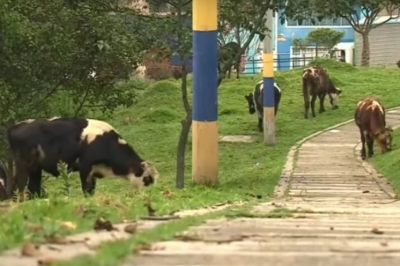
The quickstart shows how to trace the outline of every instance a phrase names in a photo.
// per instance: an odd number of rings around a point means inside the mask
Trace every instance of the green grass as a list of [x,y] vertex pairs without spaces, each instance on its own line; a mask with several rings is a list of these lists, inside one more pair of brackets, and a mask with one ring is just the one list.
[[387,178],[394,190],[397,195],[400,195],[400,180],[399,176],[400,156],[400,129],[396,129],[393,133],[393,150],[389,152],[384,154],[380,154],[379,148],[375,145],[375,155],[369,160],[377,171],[379,172]]
[[[72,191],[69,196],[63,195],[63,182],[52,177],[45,183],[50,199],[31,201],[16,205],[11,209],[3,210],[4,214],[0,214],[0,251],[19,244],[28,237],[40,242],[44,233],[36,234],[29,233],[25,222],[50,224],[51,230],[56,230],[55,220],[71,221],[77,224],[77,232],[92,228],[95,217],[102,216],[116,223],[124,218],[132,219],[147,213],[143,203],[150,197],[154,207],[160,215],[178,210],[196,208],[228,200],[233,202],[255,200],[253,195],[261,195],[263,201],[268,200],[279,177],[289,148],[302,138],[314,132],[351,118],[357,101],[366,96],[379,96],[386,107],[398,106],[400,72],[396,69],[372,68],[355,68],[346,64],[328,61],[320,61],[328,70],[335,83],[343,92],[338,110],[332,110],[326,100],[326,112],[308,120],[303,119],[303,104],[300,81],[301,69],[280,72],[276,72],[276,80],[282,89],[282,98],[277,119],[277,145],[273,147],[266,147],[258,130],[256,115],[249,115],[244,95],[250,93],[261,76],[242,77],[238,82],[234,79],[224,81],[219,89],[219,134],[245,134],[257,136],[257,141],[253,143],[219,143],[219,172],[220,184],[215,187],[205,187],[193,185],[191,181],[191,142],[188,146],[186,187],[182,190],[175,189],[175,156],[181,120],[184,116],[180,95],[179,82],[167,81],[158,82],[144,91],[135,107],[118,111],[108,120],[136,150],[144,158],[154,162],[161,175],[159,184],[139,193],[134,191],[122,180],[99,180],[95,197],[91,199],[83,199],[77,176],[72,181]],[[105,244],[98,256],[88,259],[76,259],[69,265],[83,265],[82,261],[94,263],[96,265],[114,265],[130,253],[131,248],[125,246],[135,244],[136,239],[117,244]],[[169,233],[185,227],[187,222],[180,221],[181,226],[166,226]],[[76,215],[78,206],[91,210],[87,216]],[[157,230],[145,233],[149,239],[157,239]]]

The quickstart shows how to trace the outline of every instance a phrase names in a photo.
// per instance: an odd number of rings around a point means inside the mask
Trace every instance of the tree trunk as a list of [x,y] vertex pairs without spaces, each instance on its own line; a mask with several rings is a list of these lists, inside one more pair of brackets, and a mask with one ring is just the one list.
[[187,89],[187,74],[185,62],[183,58],[182,71],[182,77],[181,92],[183,105],[186,113],[186,118],[180,122],[182,126],[179,138],[177,150],[177,165],[176,184],[176,188],[180,189],[184,188],[185,172],[185,161],[186,149],[188,138],[192,123],[192,111],[191,107],[189,103]]
[[361,66],[365,66],[368,67],[370,63],[370,50],[369,37],[369,33],[368,31],[361,33],[363,44],[362,48],[361,61]]

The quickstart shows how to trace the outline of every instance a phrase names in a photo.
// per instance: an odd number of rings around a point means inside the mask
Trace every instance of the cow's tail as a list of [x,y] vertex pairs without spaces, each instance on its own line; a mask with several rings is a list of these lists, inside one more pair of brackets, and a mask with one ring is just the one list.
[[302,78],[302,82],[303,88],[302,87],[303,95],[305,103],[309,101],[309,97],[311,88],[311,86],[310,82],[312,78],[312,74],[310,69],[305,69],[307,70],[304,70]]

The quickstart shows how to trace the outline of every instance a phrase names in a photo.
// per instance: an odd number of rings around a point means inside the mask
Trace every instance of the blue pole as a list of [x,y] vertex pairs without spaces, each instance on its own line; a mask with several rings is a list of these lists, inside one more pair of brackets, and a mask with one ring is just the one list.
[[193,0],[193,100],[193,112],[192,116],[193,120],[192,135],[192,176],[194,183],[211,185],[218,183],[218,122],[217,124],[218,112],[217,83],[217,70],[218,47],[217,38],[217,0]]

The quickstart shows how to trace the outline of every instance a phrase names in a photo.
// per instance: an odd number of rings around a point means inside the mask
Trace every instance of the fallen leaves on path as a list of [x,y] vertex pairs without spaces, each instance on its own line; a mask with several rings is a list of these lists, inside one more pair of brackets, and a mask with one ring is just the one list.
[[105,219],[101,217],[97,219],[96,220],[94,226],[94,230],[97,231],[105,230],[108,231],[118,231],[118,229],[114,227],[112,223],[108,220]]
[[38,265],[51,265],[55,263],[55,262],[59,262],[60,260],[56,258],[52,257],[46,257],[38,260]]
[[22,256],[31,257],[36,257],[41,255],[41,253],[39,249],[39,246],[37,246],[32,243],[28,241],[24,243],[21,249],[21,254]]
[[76,224],[70,221],[65,221],[60,223],[60,228],[65,229],[72,230],[76,230],[77,227]]
[[133,250],[134,253],[139,253],[141,251],[152,251],[165,250],[165,246],[149,244],[145,243],[146,244],[140,244],[134,247]]
[[379,234],[380,235],[384,233],[384,232],[380,230],[377,228],[373,228],[371,231],[371,233],[375,234]]
[[127,233],[132,234],[136,233],[138,225],[137,223],[132,223],[134,224],[129,224],[124,227],[124,231]]

